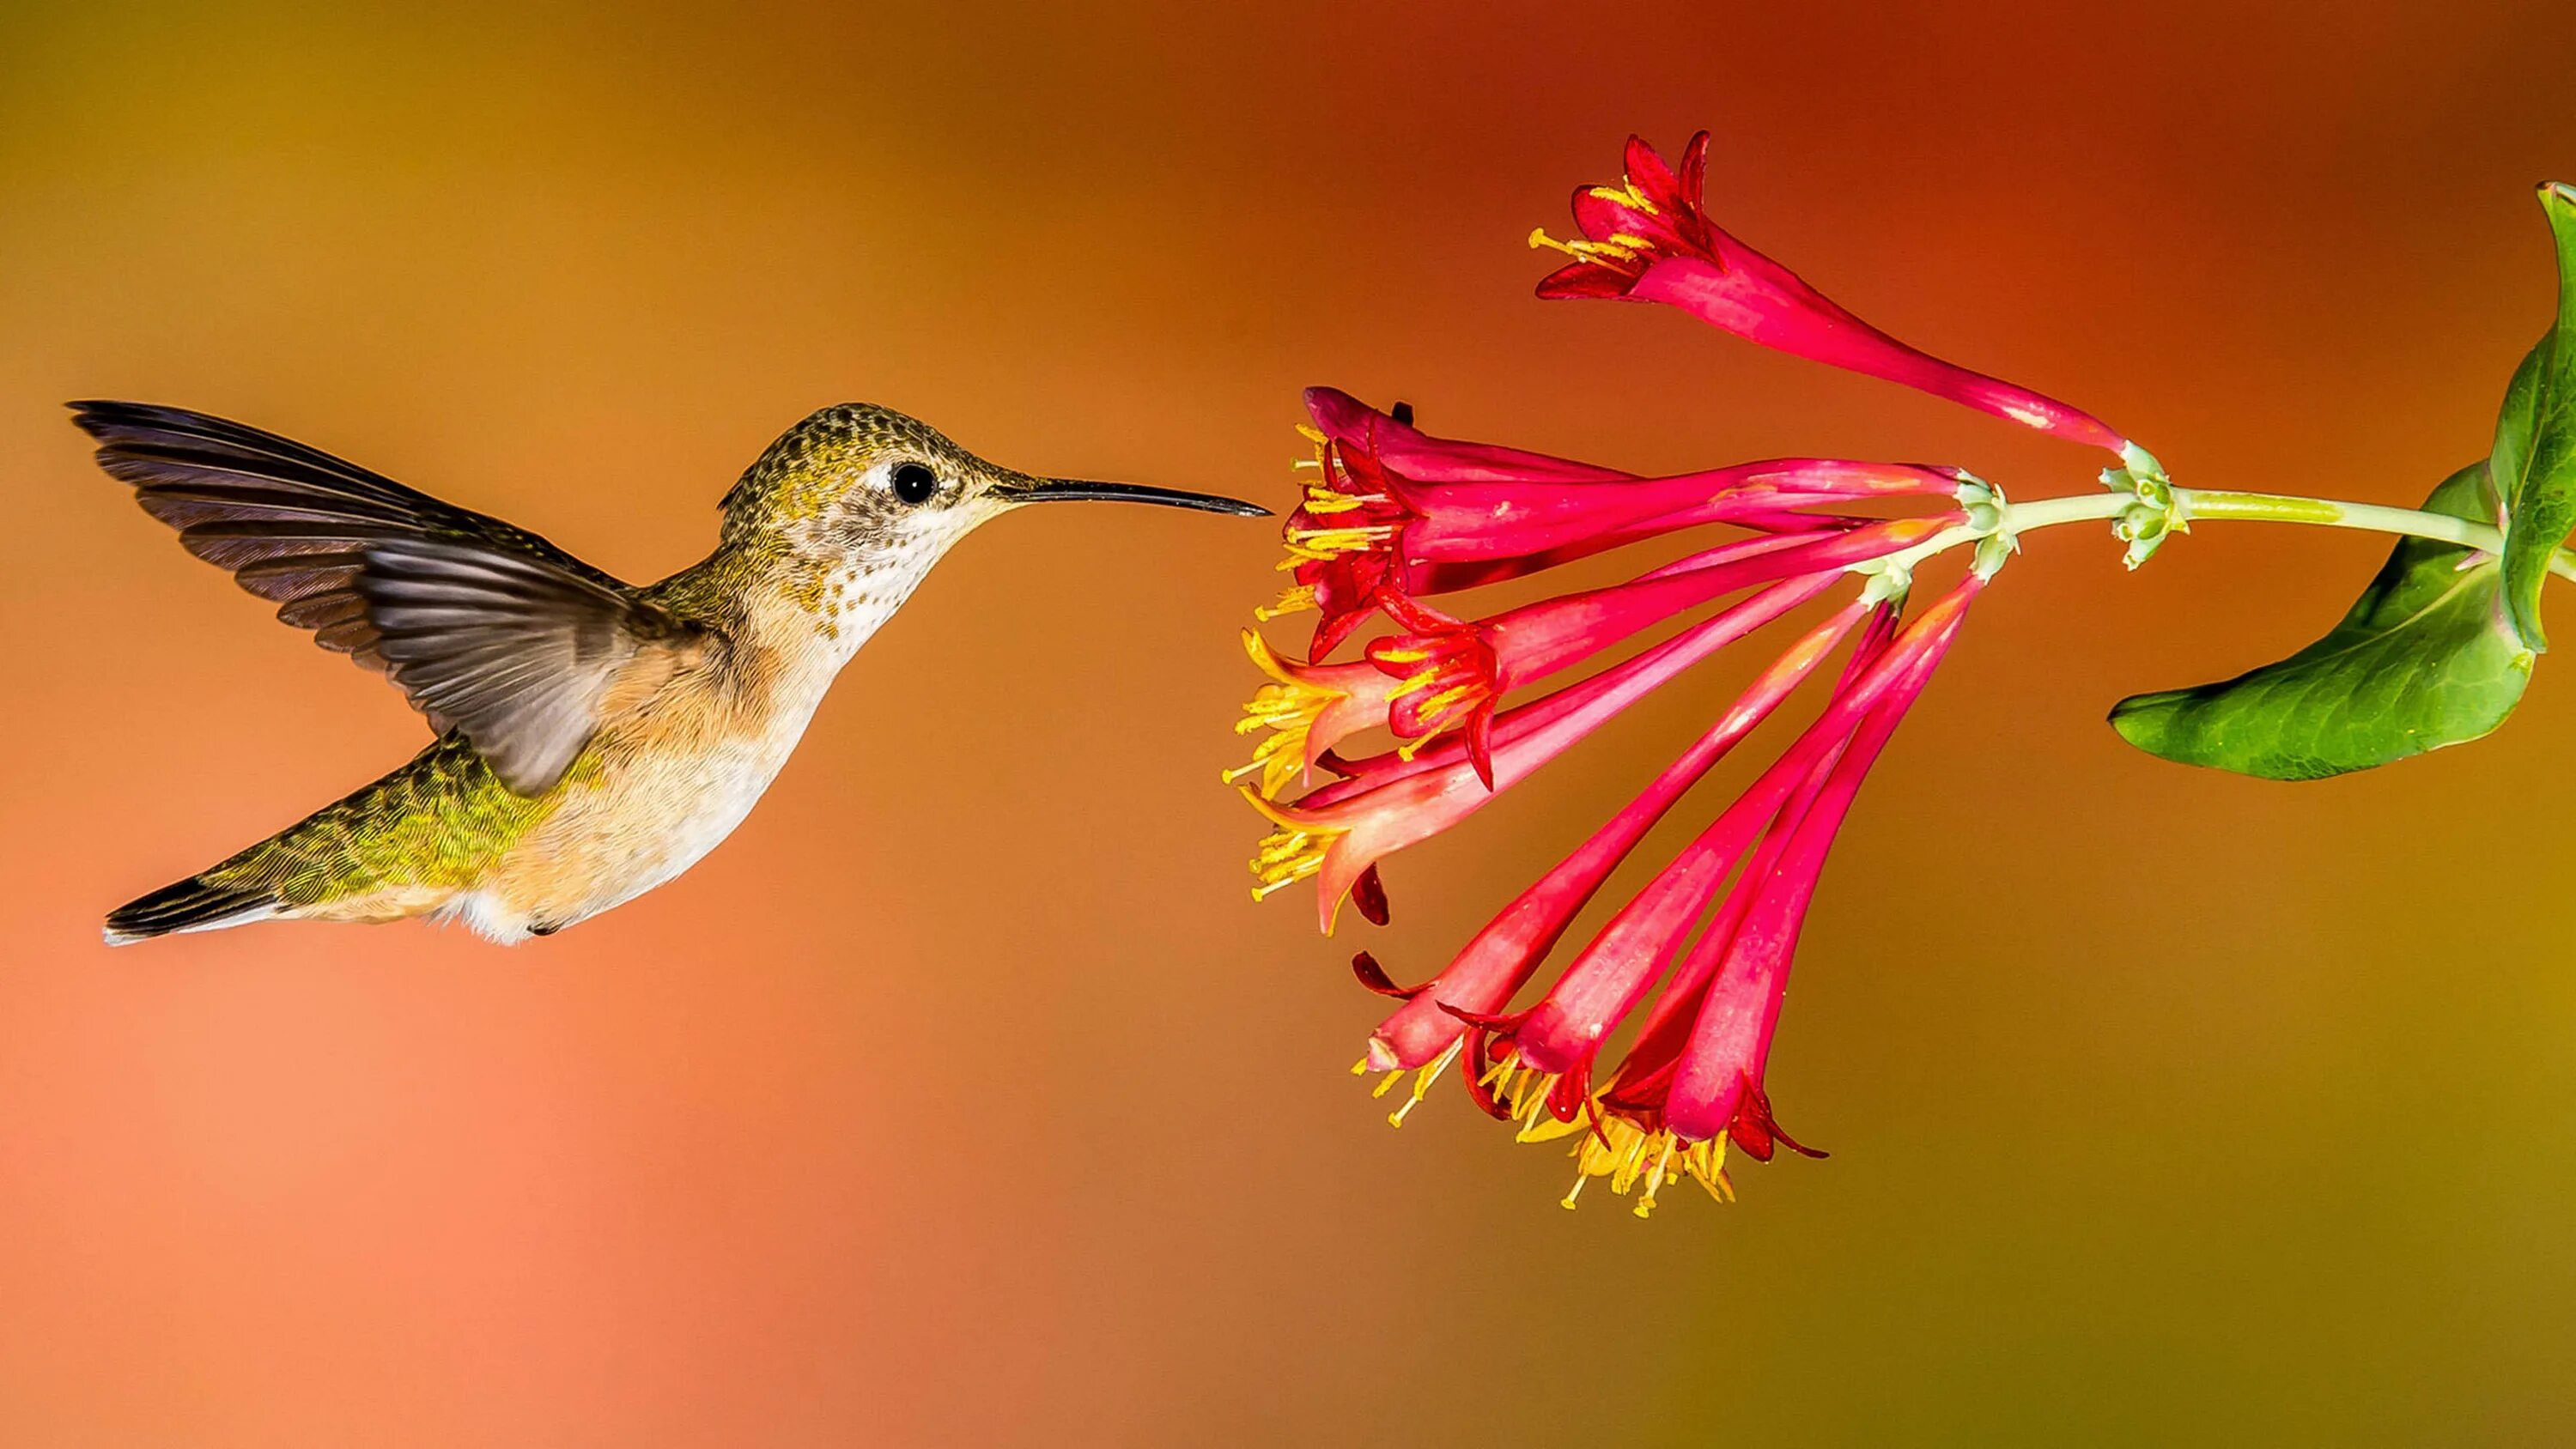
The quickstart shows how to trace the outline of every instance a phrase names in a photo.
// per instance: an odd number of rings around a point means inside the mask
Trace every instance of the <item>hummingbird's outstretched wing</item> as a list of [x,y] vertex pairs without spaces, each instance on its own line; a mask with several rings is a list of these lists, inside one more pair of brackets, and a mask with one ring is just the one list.
[[636,599],[625,586],[532,533],[446,503],[321,451],[254,428],[196,412],[135,403],[89,401],[72,404],[77,425],[99,441],[99,465],[135,488],[142,508],[176,530],[189,551],[232,572],[243,588],[280,604],[277,617],[392,678],[435,728],[460,730],[512,789],[532,795],[553,785],[591,737],[611,700],[632,701],[702,653],[706,632]]

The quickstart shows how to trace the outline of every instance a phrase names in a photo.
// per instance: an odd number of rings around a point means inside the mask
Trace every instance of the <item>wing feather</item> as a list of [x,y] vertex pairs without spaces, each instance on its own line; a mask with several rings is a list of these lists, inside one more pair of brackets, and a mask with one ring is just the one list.
[[245,590],[279,605],[278,618],[371,669],[386,673],[436,728],[460,730],[512,788],[531,794],[553,785],[596,731],[606,708],[629,706],[699,652],[706,632],[636,598],[628,588],[534,534],[440,500],[306,445],[210,415],[140,403],[74,403],[76,423],[98,440],[101,467],[132,486],[144,511],[175,529],[188,551],[231,572]]

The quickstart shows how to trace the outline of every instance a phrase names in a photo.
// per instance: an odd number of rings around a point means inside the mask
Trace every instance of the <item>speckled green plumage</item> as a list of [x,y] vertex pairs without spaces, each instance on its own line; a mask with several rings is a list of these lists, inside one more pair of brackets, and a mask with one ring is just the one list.
[[452,733],[433,742],[406,765],[289,828],[203,872],[201,878],[215,884],[275,893],[288,907],[306,907],[395,887],[464,888],[474,883],[491,862],[555,809],[565,791],[597,768],[594,761],[577,762],[563,784],[534,798],[511,792],[465,739]]

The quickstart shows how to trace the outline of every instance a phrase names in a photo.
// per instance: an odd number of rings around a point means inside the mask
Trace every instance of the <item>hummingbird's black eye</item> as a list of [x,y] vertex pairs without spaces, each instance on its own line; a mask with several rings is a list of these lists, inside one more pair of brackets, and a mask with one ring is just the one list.
[[928,501],[937,490],[938,480],[933,470],[920,462],[906,462],[896,467],[891,476],[892,487],[897,497],[904,503],[917,505]]

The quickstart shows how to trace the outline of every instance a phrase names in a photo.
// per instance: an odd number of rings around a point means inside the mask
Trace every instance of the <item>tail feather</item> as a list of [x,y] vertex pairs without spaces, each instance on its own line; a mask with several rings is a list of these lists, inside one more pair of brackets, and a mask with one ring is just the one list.
[[201,876],[182,880],[119,907],[106,916],[104,936],[109,945],[124,945],[163,935],[218,929],[266,919],[283,909],[284,901],[275,890],[215,883]]

